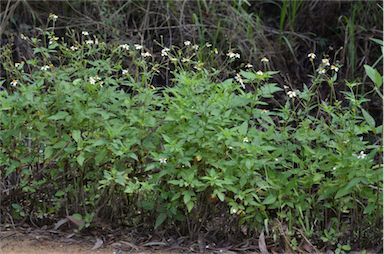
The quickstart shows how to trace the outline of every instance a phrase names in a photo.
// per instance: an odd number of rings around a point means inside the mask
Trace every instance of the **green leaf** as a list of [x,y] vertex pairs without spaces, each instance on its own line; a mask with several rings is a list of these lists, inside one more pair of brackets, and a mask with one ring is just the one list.
[[381,87],[381,86],[383,82],[383,78],[379,72],[375,69],[368,65],[364,65],[364,66],[366,73],[368,76],[374,83],[378,88]]
[[374,119],[366,110],[362,109],[361,109],[365,120],[368,124],[371,127],[375,127],[376,123],[375,125],[375,121]]
[[78,130],[73,130],[72,132],[72,136],[74,140],[78,143],[81,139],[81,132]]
[[190,203],[189,201],[186,205],[189,213],[190,211],[191,213],[192,208],[193,210],[194,204],[191,200]]
[[260,88],[260,95],[265,98],[271,98],[273,93],[283,90],[279,87],[278,87],[276,83],[269,83],[267,84],[266,84]]
[[84,160],[85,160],[84,153],[80,153],[77,158],[77,161],[80,166],[83,166]]
[[217,194],[217,198],[218,197],[220,201],[224,202],[225,196],[222,192],[218,192]]
[[266,205],[269,205],[274,203],[275,201],[276,203],[276,197],[274,195],[270,194],[262,203]]
[[167,214],[165,213],[160,213],[157,217],[154,228],[156,229],[162,224],[163,224],[167,217]]
[[186,191],[184,194],[183,200],[185,204],[189,203],[189,202],[191,199],[191,195],[190,191]]
[[245,136],[247,134],[248,128],[248,121],[244,121],[243,124],[240,125],[238,130],[240,135]]
[[54,115],[53,115],[47,118],[50,120],[58,120],[65,119],[69,114],[67,112],[63,111],[59,111],[59,112]]

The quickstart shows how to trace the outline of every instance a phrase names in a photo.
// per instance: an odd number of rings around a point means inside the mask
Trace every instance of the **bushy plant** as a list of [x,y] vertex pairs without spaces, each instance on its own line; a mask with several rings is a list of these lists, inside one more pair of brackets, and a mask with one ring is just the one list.
[[[278,73],[270,70],[254,71],[251,67],[223,81],[217,81],[217,71],[205,69],[198,59],[199,53],[214,52],[208,47],[194,47],[187,42],[184,49],[164,49],[161,54],[173,69],[173,78],[167,87],[155,87],[154,79],[164,62],[158,64],[150,60],[152,55],[139,45],[109,45],[84,32],[80,35],[68,34],[69,41],[64,41],[45,31],[40,38],[25,39],[34,45],[35,58],[22,63],[11,63],[9,46],[2,47],[3,68],[8,72],[7,79],[3,79],[0,94],[0,163],[2,182],[2,213],[11,213],[14,218],[29,217],[55,220],[63,216],[75,216],[82,227],[97,226],[97,220],[106,219],[125,225],[137,225],[142,222],[151,227],[177,228],[192,235],[212,230],[208,224],[223,215],[224,221],[233,221],[229,228],[218,229],[227,232],[238,232],[243,224],[242,232],[253,233],[265,230],[271,237],[286,234],[292,244],[304,236],[334,246],[341,241],[347,244],[359,239],[346,234],[350,230],[361,233],[360,239],[378,235],[382,216],[380,147],[377,139],[382,130],[362,106],[366,100],[355,92],[358,84],[348,83],[344,104],[331,95],[321,102],[316,90],[324,83],[332,87],[337,83],[337,66],[330,67],[326,60],[322,62],[310,85],[299,91],[270,82],[270,78]],[[286,94],[285,105],[272,106],[277,93]],[[237,54],[229,52],[228,62],[233,61]],[[372,235],[367,234],[367,229],[375,229]]]

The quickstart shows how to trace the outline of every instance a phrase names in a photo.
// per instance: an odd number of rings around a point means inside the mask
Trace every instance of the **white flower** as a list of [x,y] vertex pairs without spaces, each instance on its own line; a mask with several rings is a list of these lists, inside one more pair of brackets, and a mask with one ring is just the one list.
[[268,63],[269,61],[269,59],[265,57],[264,56],[261,60],[261,62]]
[[326,72],[327,71],[323,68],[320,68],[318,71],[319,74],[325,74]]
[[216,55],[218,54],[218,49],[217,48],[213,48],[215,49],[213,50]]
[[212,45],[213,44],[207,43],[204,45],[208,48],[210,48]]
[[27,40],[29,38],[24,35],[25,34],[20,34],[20,38],[23,40]]
[[125,50],[129,50],[129,48],[130,48],[128,44],[123,44],[118,47]]
[[198,50],[199,46],[200,45],[196,45],[196,44],[192,46],[192,49],[197,50]]
[[253,65],[249,63],[244,66],[247,68],[253,68]]
[[151,53],[147,52],[143,53],[141,53],[141,56],[144,57],[151,57],[152,56]]
[[297,95],[296,91],[288,91],[287,94],[290,98],[293,98],[297,96]]
[[159,160],[160,164],[166,164],[167,162],[167,158],[160,158]]
[[241,85],[244,90],[245,88],[245,86],[243,80],[238,72],[235,77],[235,80],[239,82]]
[[249,140],[246,136],[244,139],[243,137],[243,142],[246,143],[250,142],[249,141]]
[[311,59],[309,60],[314,60],[316,57],[317,56],[313,53],[310,53],[306,56],[309,58]]
[[143,46],[138,44],[134,44],[134,46],[136,50],[139,50],[143,49]]
[[191,42],[189,41],[185,41],[184,44],[186,46],[190,46],[191,44]]
[[358,159],[362,159],[366,158],[367,154],[364,153],[364,151],[359,151],[361,152],[357,155],[355,155]]
[[188,62],[190,62],[190,59],[186,58],[182,58],[182,60],[181,60],[183,63]]
[[335,165],[332,169],[334,172],[336,170],[336,166]]
[[322,60],[322,64],[326,66],[329,66],[330,64],[329,59],[325,59],[327,58],[323,59]]
[[340,71],[338,70],[340,69],[336,66],[334,65],[331,65],[330,69],[335,71],[336,72]]
[[45,71],[47,71],[50,67],[47,65],[45,65],[41,67],[40,70]]
[[124,75],[128,74],[128,70],[127,69],[123,69],[122,72],[123,76]]
[[97,38],[96,37],[94,42],[97,46],[99,43],[99,42]]
[[230,210],[231,215],[232,214],[236,214],[238,210],[236,208],[232,207]]
[[94,44],[94,41],[92,40],[86,40],[85,43],[91,45],[89,44]]
[[278,162],[280,160],[277,158],[275,158],[275,162]]
[[55,21],[58,19],[58,16],[52,13],[49,14],[49,19]]
[[17,80],[13,80],[10,82],[11,86],[15,87],[18,83],[18,81]]
[[289,86],[285,85],[283,85],[284,90],[285,89],[289,89]]
[[263,75],[264,73],[260,70],[255,73],[258,75]]
[[94,77],[90,77],[89,79],[89,83],[93,85],[97,82],[96,81]]
[[82,31],[82,35],[87,36],[90,34],[86,31]]
[[231,51],[227,51],[229,52],[226,54],[229,58],[240,58],[240,54],[239,53],[235,53]]
[[70,50],[74,51],[78,50],[78,47],[74,46],[72,46],[71,45]]
[[22,63],[16,63],[13,65],[17,68],[20,67]]
[[171,50],[168,48],[163,48],[161,52],[161,56],[168,56],[168,52]]

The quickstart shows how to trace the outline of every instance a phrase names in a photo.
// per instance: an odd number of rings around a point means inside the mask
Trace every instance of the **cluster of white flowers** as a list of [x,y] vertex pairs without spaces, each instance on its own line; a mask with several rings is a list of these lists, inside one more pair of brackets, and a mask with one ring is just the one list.
[[16,63],[13,65],[17,68],[21,66],[23,64],[21,63]]
[[141,53],[141,56],[144,57],[151,57],[152,55],[152,54],[148,52],[145,52]]
[[355,155],[358,159],[365,159],[367,155],[367,153],[366,155],[364,151],[360,151],[359,154]]
[[128,74],[129,71],[127,69],[123,69],[122,71],[122,75],[124,75]]
[[119,45],[119,48],[126,50],[129,50],[130,48],[128,44],[121,44],[123,45]]
[[163,48],[161,52],[161,56],[164,56],[162,57],[167,56],[168,56],[168,52],[171,50],[168,48]]
[[20,34],[20,38],[23,40],[27,40],[29,38],[23,34]]
[[316,57],[317,56],[313,53],[309,53],[307,56],[312,62]]
[[44,71],[48,71],[46,70],[50,69],[50,66],[46,65],[45,65],[41,67],[40,70]]
[[142,50],[143,48],[143,46],[138,44],[134,44],[135,49],[138,50]]
[[199,45],[196,44],[192,46],[192,49],[197,50],[198,50],[199,46]]
[[322,68],[321,67],[318,71],[319,74],[325,74],[326,73],[326,69]]
[[58,16],[56,14],[50,13],[48,19],[54,21],[55,22],[58,18]]
[[265,57],[264,56],[261,60],[261,62],[265,63],[269,63],[269,59]]
[[245,89],[245,86],[242,78],[238,72],[235,77],[235,80],[239,82],[242,88]]
[[253,68],[253,65],[249,63],[244,66],[247,68]]
[[160,164],[166,164],[167,162],[167,158],[160,158],[159,160]]
[[213,44],[207,43],[204,45],[208,48],[210,48],[212,45]]
[[330,64],[329,59],[325,58],[323,59],[322,60],[322,64],[325,66],[329,66]]
[[339,66],[338,68],[336,65],[331,65],[330,69],[336,72],[340,71],[339,70]]
[[184,44],[186,46],[190,46],[191,45],[191,41],[185,41]]
[[228,53],[226,55],[230,58],[240,58],[240,54],[239,53],[235,53],[232,51],[228,51]]
[[85,43],[89,45],[94,44],[94,41],[90,39],[91,40],[86,40]]
[[244,137],[243,140],[244,143],[246,143],[250,142],[248,138],[246,137]]
[[287,94],[290,98],[293,98],[297,96],[297,95],[296,91],[288,91]]
[[91,77],[89,79],[89,83],[93,85],[97,83],[96,82],[100,80],[100,77],[96,75],[97,76]]
[[89,32],[85,31],[82,31],[82,35],[87,36],[89,36]]
[[255,73],[258,75],[263,75],[264,73],[260,70]]
[[71,45],[70,50],[74,51],[78,50],[78,47],[74,46],[72,46]]
[[17,80],[13,80],[10,82],[11,86],[15,87],[18,83],[18,81]]

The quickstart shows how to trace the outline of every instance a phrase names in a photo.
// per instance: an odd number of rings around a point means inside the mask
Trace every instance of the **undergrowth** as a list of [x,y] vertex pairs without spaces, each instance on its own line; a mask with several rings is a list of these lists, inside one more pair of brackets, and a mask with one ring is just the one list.
[[[270,68],[268,59],[263,57],[260,71],[248,64],[225,79],[221,79],[220,68],[206,68],[201,56],[226,56],[224,63],[229,66],[241,57],[234,48],[224,53],[207,44],[197,45],[185,40],[183,47],[172,46],[152,53],[141,45],[107,43],[85,31],[79,34],[69,31],[64,40],[48,30],[33,38],[22,36],[24,40],[33,47],[34,57],[24,62],[13,63],[11,45],[2,46],[2,65],[8,76],[1,79],[0,106],[1,223],[30,221],[36,224],[53,223],[64,217],[70,218],[79,230],[99,226],[100,221],[122,226],[172,230],[196,239],[200,234],[212,239],[218,236],[235,239],[264,232],[270,241],[277,243],[282,239],[286,247],[295,252],[308,238],[316,246],[342,249],[371,247],[380,243],[382,212],[382,167],[380,137],[382,128],[364,108],[366,100],[358,82],[346,82],[338,80],[339,63],[307,52],[313,68],[311,81],[298,90],[271,82],[272,77],[280,74]],[[376,85],[374,90],[366,92],[380,95],[382,77],[373,67],[365,66],[368,76]],[[171,72],[169,86],[156,86],[156,76],[161,68],[168,68]],[[336,96],[335,89],[341,82],[345,88],[343,102]],[[326,83],[332,92],[325,98],[319,95],[319,90]],[[286,98],[282,104],[274,99],[277,94]],[[161,56],[161,61],[154,61],[154,54]],[[55,22],[57,17],[50,15],[50,22]]]

